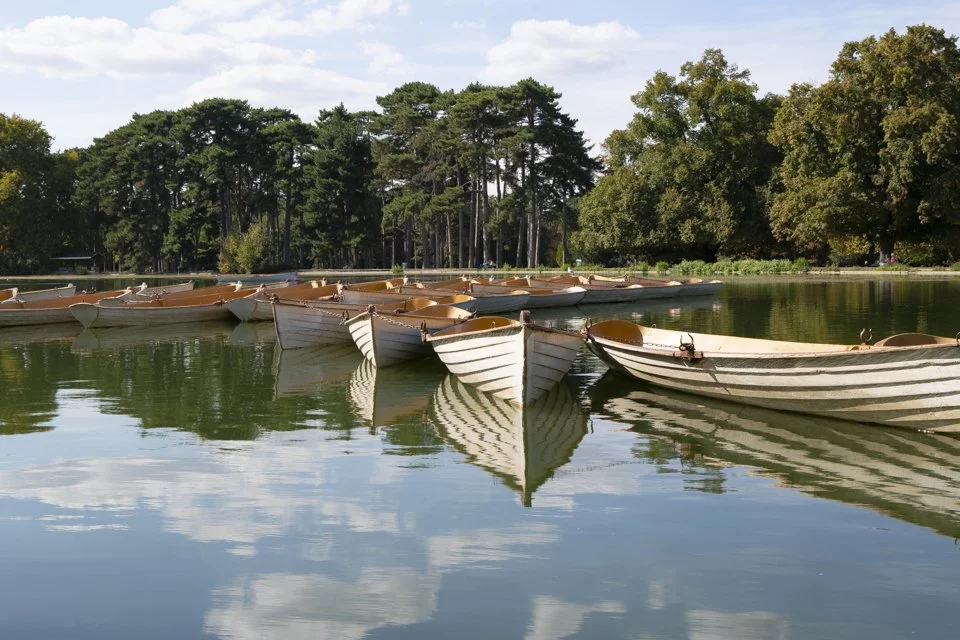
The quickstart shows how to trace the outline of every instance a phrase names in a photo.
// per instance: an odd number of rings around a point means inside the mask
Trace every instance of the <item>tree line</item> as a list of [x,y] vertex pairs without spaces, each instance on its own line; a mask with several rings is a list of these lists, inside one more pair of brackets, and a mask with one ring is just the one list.
[[786,95],[760,94],[749,75],[712,48],[674,74],[658,71],[632,99],[637,111],[625,128],[612,132],[596,157],[554,88],[528,78],[509,87],[472,84],[457,92],[416,81],[377,99],[378,111],[321,110],[312,123],[283,108],[256,108],[241,100],[209,99],[179,110],[139,114],[85,148],[52,153],[50,137],[39,122],[0,114],[0,272],[21,273],[49,268],[45,258],[70,250],[94,250],[104,254],[108,268],[156,271],[417,266],[473,269],[482,263],[559,266],[577,259],[607,265],[692,259],[805,258],[821,263],[895,252],[904,260],[920,264],[960,260],[960,58],[956,38],[922,24],[844,45],[823,84],[794,84]]
[[[350,111],[343,106],[322,110],[311,124],[286,109],[253,108],[243,100],[209,99],[180,110],[135,114],[130,122],[95,140],[88,148],[51,154],[50,139],[39,123],[13,116],[0,120],[0,164],[5,188],[0,194],[0,270],[12,272],[42,268],[42,257],[67,249],[95,248],[109,258],[109,267],[142,271],[173,271],[222,267],[228,269],[380,267],[395,265],[474,268],[481,262],[532,266],[566,257],[568,230],[576,225],[568,202],[590,188],[600,167],[573,118],[559,108],[560,93],[530,78],[508,87],[473,84],[460,91],[442,91],[430,83],[410,82],[377,99],[379,112]],[[6,182],[36,186],[25,191]]]
[[577,248],[594,262],[622,263],[630,260],[748,258],[807,258],[819,263],[850,261],[894,253],[914,264],[943,264],[960,260],[960,58],[956,38],[922,24],[843,45],[827,79],[822,85],[794,84],[786,96],[760,95],[748,72],[727,61],[720,50],[707,50],[700,60],[683,64],[677,77],[659,71],[632,100],[638,110],[626,128],[613,132],[604,144],[607,172],[581,201]]

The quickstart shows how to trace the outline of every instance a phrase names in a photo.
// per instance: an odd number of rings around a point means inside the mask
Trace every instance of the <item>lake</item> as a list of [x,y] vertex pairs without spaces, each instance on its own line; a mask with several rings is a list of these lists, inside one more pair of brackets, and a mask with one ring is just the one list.
[[[377,371],[352,346],[280,352],[271,325],[213,324],[81,331],[79,325],[0,330],[0,632],[2,638],[671,638],[703,640],[754,638],[957,638],[960,614],[960,439],[774,412],[661,391],[614,375],[584,349],[564,383],[523,412],[461,384],[432,359]],[[718,297],[534,312],[534,320],[578,329],[585,319],[627,318],[661,327],[790,340],[858,342],[861,328],[872,328],[875,337],[912,330],[954,336],[960,329],[960,280],[786,279],[729,281]]]

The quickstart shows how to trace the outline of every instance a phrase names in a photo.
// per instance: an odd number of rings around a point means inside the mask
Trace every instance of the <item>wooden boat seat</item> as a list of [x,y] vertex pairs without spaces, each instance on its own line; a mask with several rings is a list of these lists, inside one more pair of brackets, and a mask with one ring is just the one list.
[[903,333],[890,336],[875,343],[873,347],[900,347],[917,346],[937,344],[948,344],[954,342],[954,339],[919,333]]

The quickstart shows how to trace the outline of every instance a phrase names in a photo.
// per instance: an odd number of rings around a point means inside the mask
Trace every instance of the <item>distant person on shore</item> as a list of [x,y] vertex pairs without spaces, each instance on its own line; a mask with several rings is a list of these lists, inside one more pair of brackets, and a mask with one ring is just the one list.
[[889,264],[897,264],[898,260],[896,255],[895,252],[891,252],[889,260]]

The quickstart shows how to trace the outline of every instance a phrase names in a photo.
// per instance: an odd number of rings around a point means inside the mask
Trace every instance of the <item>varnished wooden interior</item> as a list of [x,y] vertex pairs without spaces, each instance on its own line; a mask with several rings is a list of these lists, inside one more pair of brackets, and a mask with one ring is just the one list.
[[72,304],[83,303],[94,303],[104,298],[121,296],[130,290],[113,290],[107,291],[40,300],[21,302],[11,302],[0,306],[0,313],[8,309],[49,309],[66,308]]
[[779,341],[707,334],[692,333],[646,327],[627,321],[611,320],[594,324],[589,331],[591,336],[638,346],[660,349],[678,349],[681,343],[688,343],[692,341],[696,350],[703,352],[757,354],[821,353],[849,351],[870,348],[862,345],[844,345]]
[[435,333],[432,337],[446,337],[469,333],[510,327],[513,326],[519,326],[519,322],[507,318],[496,316],[489,316],[487,317],[475,318],[447,329]]

